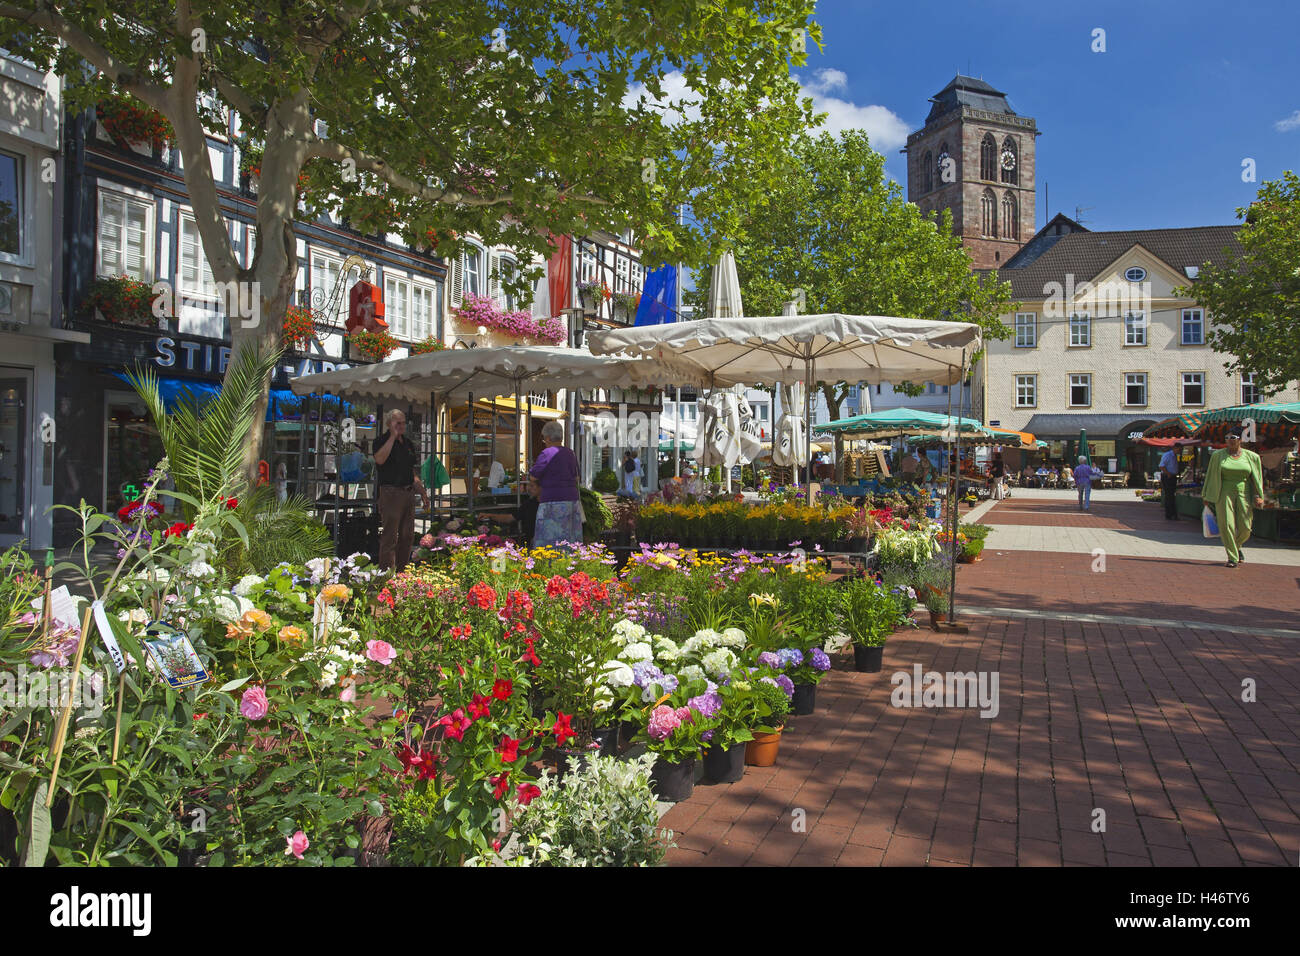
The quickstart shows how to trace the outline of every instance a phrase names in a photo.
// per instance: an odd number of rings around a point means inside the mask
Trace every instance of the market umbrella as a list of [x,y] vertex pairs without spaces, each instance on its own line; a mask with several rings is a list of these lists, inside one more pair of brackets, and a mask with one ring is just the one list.
[[1081,428],[1079,442],[1079,446],[1080,454],[1086,458],[1088,464],[1091,465],[1090,451],[1088,445],[1086,430]]
[[1228,428],[1249,419],[1255,422],[1255,438],[1257,444],[1275,446],[1289,443],[1300,437],[1300,403],[1256,403],[1256,404],[1232,406],[1208,411],[1201,414],[1201,422],[1195,433],[1195,437],[1213,441],[1224,441]]
[[989,437],[992,431],[974,419],[951,416],[906,408],[894,408],[840,419],[819,427],[825,431],[840,432],[850,438],[889,438],[912,434],[918,435],[922,434],[939,435],[946,431],[959,431],[964,439],[970,437]]
[[943,322],[882,316],[859,316],[829,313],[742,318],[713,318],[663,325],[617,329],[589,334],[588,342],[596,354],[633,354],[688,362],[708,371],[716,384],[729,385],[755,383],[805,384],[805,421],[811,420],[811,388],[821,381],[865,383],[925,381],[952,385],[963,380],[967,358],[981,346],[980,328],[972,323]]

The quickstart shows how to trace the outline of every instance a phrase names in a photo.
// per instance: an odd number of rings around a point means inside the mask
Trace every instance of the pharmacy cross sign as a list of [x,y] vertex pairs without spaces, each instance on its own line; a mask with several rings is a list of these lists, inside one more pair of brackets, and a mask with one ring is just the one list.
[[142,490],[132,483],[129,483],[122,486],[121,490],[124,500],[129,501],[134,501],[139,499],[142,494]]

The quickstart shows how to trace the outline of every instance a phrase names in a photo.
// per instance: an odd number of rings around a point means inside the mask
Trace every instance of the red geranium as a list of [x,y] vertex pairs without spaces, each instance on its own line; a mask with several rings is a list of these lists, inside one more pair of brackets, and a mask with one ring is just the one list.
[[546,592],[549,597],[554,599],[569,593],[569,584],[563,576],[556,575],[547,582],[546,588]]
[[494,684],[492,695],[496,700],[504,701],[508,700],[512,693],[513,688],[512,681],[508,679],[497,679]]
[[528,806],[534,798],[540,796],[541,790],[537,785],[529,783],[519,785],[517,791],[519,804],[522,806]]
[[182,521],[177,521],[164,530],[163,535],[165,538],[175,536],[177,537],[185,535],[193,526]]
[[234,510],[238,505],[238,499],[233,497],[226,500],[225,504],[228,510]]

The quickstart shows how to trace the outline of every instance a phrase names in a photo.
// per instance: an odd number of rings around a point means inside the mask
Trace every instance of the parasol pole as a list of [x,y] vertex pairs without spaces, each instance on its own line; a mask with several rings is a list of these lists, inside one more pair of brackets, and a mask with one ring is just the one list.
[[529,418],[525,421],[522,416],[521,397],[521,377],[515,377],[515,386],[516,450],[516,469],[517,474],[516,487],[516,517],[518,518],[522,503],[522,488],[524,471],[526,464],[523,454],[523,438],[531,429],[531,400],[529,406]]
[[[959,524],[959,510],[954,502],[953,515],[953,522],[950,534],[950,579],[949,602],[949,624],[955,624],[955,607],[956,545],[957,531]],[[960,438],[961,431],[960,423],[964,413],[965,398],[963,391],[959,406],[958,426],[956,434],[957,460],[959,464]],[[965,358],[965,351],[963,347],[961,370],[961,378],[957,384],[960,388],[966,379]],[[951,407],[951,388],[948,400]]]
[[805,351],[805,464],[807,488],[806,493],[806,503],[810,508],[812,504],[811,439],[812,426],[811,402],[812,380],[815,368],[815,361],[812,357],[810,347]]
[[468,394],[467,445],[466,480],[468,513],[472,514],[474,510],[475,483],[473,472],[474,466],[474,433],[475,417],[474,394],[471,390]]

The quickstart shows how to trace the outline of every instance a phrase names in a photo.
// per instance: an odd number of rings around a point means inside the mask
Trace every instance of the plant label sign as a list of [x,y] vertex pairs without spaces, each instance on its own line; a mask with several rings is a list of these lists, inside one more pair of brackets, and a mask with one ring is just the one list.
[[147,626],[144,644],[157,669],[172,688],[181,689],[206,682],[209,677],[187,635],[170,623],[163,621],[154,621]]

